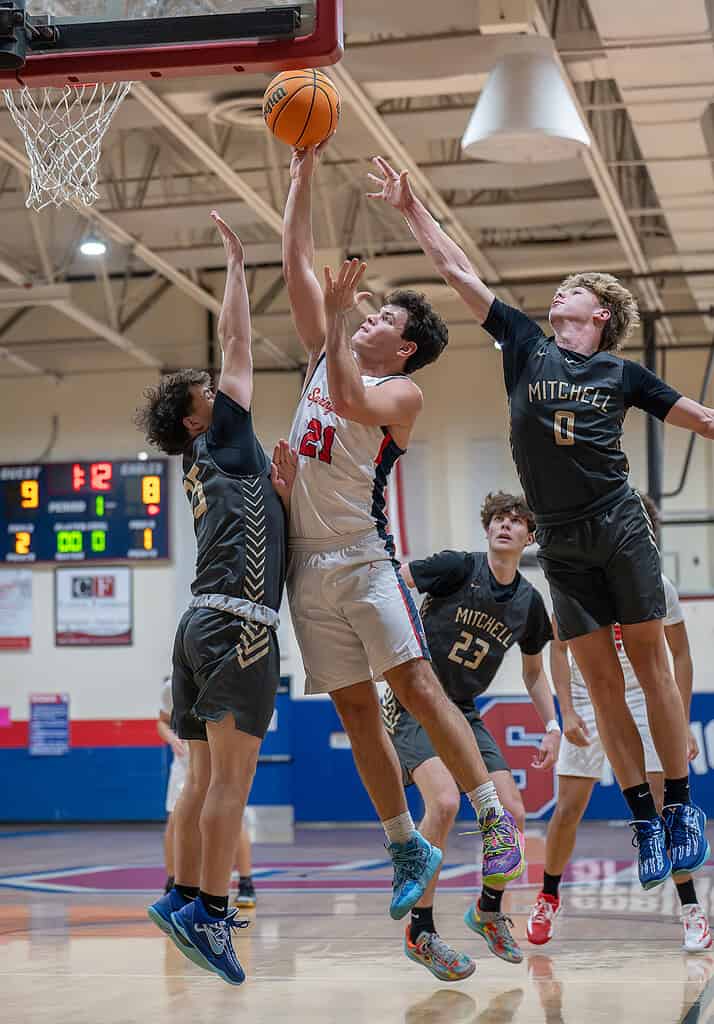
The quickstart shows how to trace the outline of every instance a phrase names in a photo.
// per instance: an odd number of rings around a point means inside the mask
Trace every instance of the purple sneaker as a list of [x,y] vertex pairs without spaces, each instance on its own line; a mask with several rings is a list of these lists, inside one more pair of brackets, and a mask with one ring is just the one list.
[[525,869],[524,840],[510,812],[504,809],[500,814],[493,809],[488,809],[479,819],[483,843],[482,866],[482,879],[485,884],[503,885],[521,876]]

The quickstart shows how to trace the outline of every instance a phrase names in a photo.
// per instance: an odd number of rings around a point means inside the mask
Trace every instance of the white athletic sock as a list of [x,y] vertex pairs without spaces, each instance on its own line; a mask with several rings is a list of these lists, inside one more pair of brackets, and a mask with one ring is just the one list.
[[487,810],[493,809],[499,813],[503,811],[502,805],[498,797],[494,783],[490,781],[465,794],[479,819]]
[[382,824],[389,843],[405,843],[415,835],[415,826],[411,815],[408,811],[393,818],[382,821]]

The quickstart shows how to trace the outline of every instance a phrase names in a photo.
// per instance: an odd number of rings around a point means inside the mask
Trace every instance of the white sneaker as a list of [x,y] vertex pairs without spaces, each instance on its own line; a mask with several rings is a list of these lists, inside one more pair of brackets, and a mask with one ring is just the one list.
[[712,948],[712,939],[706,914],[703,908],[698,904],[687,904],[682,907],[681,917],[684,935],[683,948],[689,952],[697,952]]

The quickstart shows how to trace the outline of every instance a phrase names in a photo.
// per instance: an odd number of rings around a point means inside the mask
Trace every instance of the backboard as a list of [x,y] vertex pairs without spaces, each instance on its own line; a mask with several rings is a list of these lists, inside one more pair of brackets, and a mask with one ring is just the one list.
[[3,0],[16,10],[9,16],[0,6],[0,86],[7,88],[88,83],[250,72],[270,72],[282,69],[325,66],[336,62],[342,56],[342,0]]

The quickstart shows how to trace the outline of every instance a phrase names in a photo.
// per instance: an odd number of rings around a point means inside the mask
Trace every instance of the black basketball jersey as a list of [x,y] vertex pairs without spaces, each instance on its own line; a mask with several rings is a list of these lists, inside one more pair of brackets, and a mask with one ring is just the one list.
[[[457,704],[472,706],[474,699],[488,688],[510,647],[517,642],[524,654],[538,654],[553,637],[550,622],[541,594],[518,572],[514,587],[500,587],[492,577],[486,553],[444,551],[424,560],[411,562],[409,567],[418,590],[428,593],[420,610],[435,671],[450,698]],[[507,600],[498,600],[499,595],[505,595]]]
[[270,462],[256,441],[249,413],[218,391],[214,408],[214,422],[220,414],[223,431],[229,417],[233,414],[236,432],[243,435],[232,447],[231,469],[241,470],[240,453],[244,452],[243,463],[246,473],[227,472],[219,466],[220,452],[215,446],[212,429],[196,438],[183,458],[183,483],[192,509],[197,546],[196,573],[191,589],[194,596],[216,594],[242,598],[278,610],[281,600],[285,574],[286,538],[286,518],[282,504],[270,483]]
[[537,324],[520,311],[495,300],[483,326],[502,345],[506,386],[509,398],[511,450],[528,504],[542,526],[579,520],[611,507],[629,492],[627,457],[620,446],[624,419],[628,407],[635,405],[663,420],[680,395],[644,367],[605,350],[587,356],[559,347],[554,338],[547,338]]

